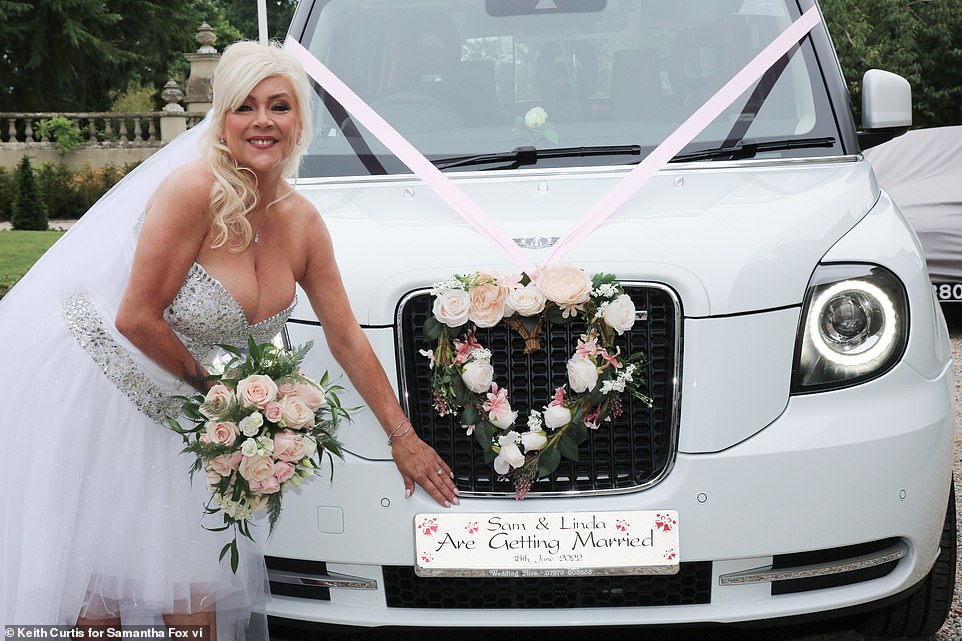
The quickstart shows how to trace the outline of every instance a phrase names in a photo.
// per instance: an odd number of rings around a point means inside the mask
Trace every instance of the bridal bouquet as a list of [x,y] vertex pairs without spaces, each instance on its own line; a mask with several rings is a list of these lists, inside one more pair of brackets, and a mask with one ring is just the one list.
[[224,365],[224,373],[210,377],[216,381],[205,396],[178,397],[183,403],[183,417],[194,425],[185,428],[177,419],[168,418],[169,426],[185,439],[185,451],[196,455],[190,474],[203,470],[211,495],[205,511],[209,514],[223,514],[224,525],[210,530],[219,532],[234,527],[234,538],[221,550],[221,560],[229,551],[232,570],[236,572],[238,561],[237,533],[250,538],[250,519],[256,513],[267,512],[270,531],[280,514],[282,492],[292,485],[297,486],[317,473],[324,453],[341,457],[341,447],[335,436],[340,420],[350,420],[349,411],[341,405],[338,395],[344,388],[329,382],[326,373],[318,382],[308,378],[300,371],[300,364],[313,344],[309,343],[287,352],[271,344],[257,344],[249,338],[246,355],[235,347],[220,345],[233,357]]

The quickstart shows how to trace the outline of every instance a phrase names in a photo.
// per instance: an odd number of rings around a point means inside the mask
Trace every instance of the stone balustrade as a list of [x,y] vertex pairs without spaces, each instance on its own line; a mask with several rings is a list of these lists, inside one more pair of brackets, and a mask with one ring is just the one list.
[[55,147],[55,142],[41,135],[39,124],[56,116],[62,116],[76,123],[81,136],[81,146],[106,148],[130,146],[159,147],[168,142],[163,134],[169,128],[160,126],[163,119],[175,119],[183,121],[183,126],[171,129],[184,130],[199,122],[205,115],[200,112],[177,112],[162,111],[158,112],[123,113],[97,112],[73,113],[22,113],[0,112],[0,149],[28,149],[34,147],[40,149]]

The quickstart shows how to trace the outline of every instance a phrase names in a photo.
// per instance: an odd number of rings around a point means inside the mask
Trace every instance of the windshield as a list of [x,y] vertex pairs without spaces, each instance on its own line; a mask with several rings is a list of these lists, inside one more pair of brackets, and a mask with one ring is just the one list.
[[[428,158],[445,171],[638,163],[799,16],[797,6],[786,0],[406,0],[331,0],[315,4],[304,45]],[[811,47],[805,40],[710,125],[679,156],[676,161],[839,155],[838,132]],[[403,173],[409,171],[335,102],[318,90],[315,108],[315,135],[301,174],[315,176]],[[702,153],[722,148],[726,154]]]

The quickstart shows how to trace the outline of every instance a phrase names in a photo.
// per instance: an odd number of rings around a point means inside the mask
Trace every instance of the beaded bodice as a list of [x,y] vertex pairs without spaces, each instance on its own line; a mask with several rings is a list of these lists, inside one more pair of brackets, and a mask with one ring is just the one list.
[[[209,365],[216,345],[225,344],[244,348],[250,335],[259,343],[268,342],[280,332],[293,310],[296,300],[284,310],[256,324],[249,323],[242,308],[220,282],[208,275],[201,265],[194,263],[188,272],[185,282],[165,312],[165,318],[187,347],[199,362]],[[143,413],[163,423],[165,417],[179,415],[181,402],[175,398],[175,394],[191,394],[192,390],[181,381],[161,381],[147,371],[143,363],[144,356],[133,353],[119,341],[111,324],[107,322],[83,291],[65,297],[63,303],[64,315],[68,328],[78,343],[100,367],[104,373]]]
[[257,343],[268,342],[280,332],[293,310],[296,300],[287,308],[268,318],[250,325],[242,307],[218,280],[210,276],[200,264],[194,263],[189,270],[183,285],[165,312],[165,318],[193,355],[201,362],[205,362],[212,347],[217,344],[227,344],[243,348],[251,335]]

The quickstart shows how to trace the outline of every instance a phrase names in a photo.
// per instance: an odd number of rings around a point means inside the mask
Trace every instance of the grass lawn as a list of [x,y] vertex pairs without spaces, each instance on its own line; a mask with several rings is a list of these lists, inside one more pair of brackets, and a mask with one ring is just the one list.
[[5,230],[0,232],[0,298],[4,295],[29,269],[40,256],[61,236],[63,232],[51,231],[15,231]]

